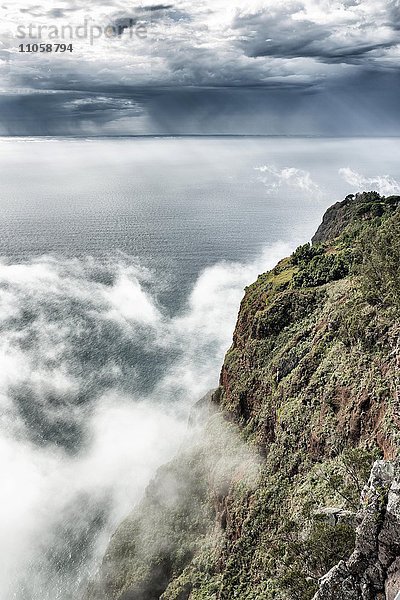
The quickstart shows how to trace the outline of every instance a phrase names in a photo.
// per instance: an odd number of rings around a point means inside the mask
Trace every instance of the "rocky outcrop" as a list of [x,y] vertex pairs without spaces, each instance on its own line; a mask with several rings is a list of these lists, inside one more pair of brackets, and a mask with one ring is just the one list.
[[326,211],[321,224],[312,239],[313,244],[316,244],[329,241],[337,237],[343,232],[346,227],[360,219],[370,219],[377,216],[381,216],[388,210],[399,205],[400,199],[397,195],[385,198],[380,196],[375,192],[365,192],[361,194],[349,195],[342,202],[338,202],[333,205]]
[[357,529],[355,548],[349,559],[333,567],[320,581],[319,589],[313,600],[398,600],[400,596],[400,465],[389,461],[375,461],[369,480],[363,491],[361,499],[361,508],[358,516],[359,522]]

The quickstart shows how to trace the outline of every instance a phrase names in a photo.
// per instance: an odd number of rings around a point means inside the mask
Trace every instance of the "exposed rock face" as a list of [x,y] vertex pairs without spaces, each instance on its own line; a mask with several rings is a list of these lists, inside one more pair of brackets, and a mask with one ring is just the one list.
[[[399,398],[399,354],[400,320],[393,301],[400,286],[393,274],[400,262],[399,198],[383,198],[373,193],[351,197],[329,209],[311,247],[307,243],[246,289],[230,349],[223,364],[219,386],[211,400],[215,410],[204,421],[204,442],[182,451],[173,462],[160,470],[141,503],[118,529],[110,543],[100,573],[86,599],[99,600],[370,600],[394,600],[399,589],[400,533],[398,521],[400,513],[398,450],[400,437]],[[360,266],[359,248],[364,235],[369,242],[396,217],[384,239],[398,238],[399,243],[390,245],[390,269],[384,272],[387,243],[381,244],[378,285],[387,285],[390,293],[369,298],[353,265]],[[240,457],[244,445],[259,461]],[[227,436],[217,422],[240,433]],[[378,287],[372,268],[372,291]],[[249,475],[256,462],[257,477]],[[355,524],[361,491],[362,505]],[[165,487],[179,492],[165,495]]]
[[376,461],[373,466],[370,478],[362,493],[355,547],[354,551],[347,561],[342,561],[328,572],[320,581],[320,588],[313,600],[395,600],[400,591],[400,466],[388,461]]
[[333,205],[326,211],[321,224],[312,239],[313,244],[329,241],[335,238],[352,222],[356,219],[364,216],[367,218],[371,218],[371,211],[365,211],[365,202],[373,203],[373,216],[380,216],[385,209],[384,204],[389,203],[395,207],[399,205],[400,200],[398,196],[388,197],[383,203],[381,197],[375,192],[354,195],[350,195],[344,200]]

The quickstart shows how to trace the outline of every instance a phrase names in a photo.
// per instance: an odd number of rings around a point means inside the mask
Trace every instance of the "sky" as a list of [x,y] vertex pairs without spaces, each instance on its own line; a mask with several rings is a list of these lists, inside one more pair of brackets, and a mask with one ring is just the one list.
[[[163,4],[129,3],[118,0],[32,0],[2,0],[0,34],[0,135],[174,135],[178,134],[323,135],[400,135],[399,105],[400,87],[400,0],[248,0],[178,0]],[[36,44],[53,44],[53,51],[40,53],[19,52],[19,45]],[[72,51],[55,52],[55,44],[72,44]]]

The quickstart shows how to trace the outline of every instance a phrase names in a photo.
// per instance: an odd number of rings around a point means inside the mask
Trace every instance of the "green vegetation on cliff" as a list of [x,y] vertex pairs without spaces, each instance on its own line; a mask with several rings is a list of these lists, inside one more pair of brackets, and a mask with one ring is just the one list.
[[[224,360],[219,387],[213,396],[209,417],[204,416],[206,435],[159,472],[141,504],[114,535],[97,584],[89,598],[113,600],[207,600],[311,599],[316,591],[318,579],[334,565],[351,554],[354,547],[355,514],[361,489],[376,457],[395,458],[399,444],[399,410],[397,394],[400,327],[400,217],[398,197],[384,198],[373,192],[350,196],[328,210],[312,244],[302,246],[247,288],[240,310],[232,344]],[[249,458],[241,444],[260,459]],[[166,482],[177,494],[166,494]],[[239,427],[236,443],[231,430]]]

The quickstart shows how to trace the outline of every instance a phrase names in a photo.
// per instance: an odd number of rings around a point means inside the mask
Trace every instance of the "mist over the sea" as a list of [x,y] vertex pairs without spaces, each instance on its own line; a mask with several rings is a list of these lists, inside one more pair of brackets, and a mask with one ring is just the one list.
[[2,505],[0,516],[0,600],[76,600],[99,562],[114,528],[140,498],[157,467],[166,462],[190,435],[187,423],[190,406],[218,382],[219,369],[231,337],[244,286],[312,236],[326,207],[352,192],[374,189],[388,195],[400,191],[399,141],[394,139],[186,139],[55,140],[0,139],[0,470]]

